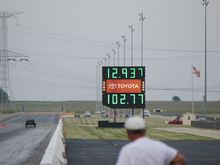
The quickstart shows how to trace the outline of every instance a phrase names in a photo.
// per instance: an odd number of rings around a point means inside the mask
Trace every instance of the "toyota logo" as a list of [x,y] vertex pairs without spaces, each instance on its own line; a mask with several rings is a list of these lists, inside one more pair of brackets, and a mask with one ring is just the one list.
[[107,86],[111,89],[116,89],[117,88],[117,84],[113,83],[111,83]]

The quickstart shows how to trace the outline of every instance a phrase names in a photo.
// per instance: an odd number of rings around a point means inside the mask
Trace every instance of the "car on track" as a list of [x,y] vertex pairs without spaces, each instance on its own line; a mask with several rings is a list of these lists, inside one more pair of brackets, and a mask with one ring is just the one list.
[[163,109],[154,109],[153,112],[159,113],[163,112]]
[[36,125],[36,121],[33,119],[27,119],[25,122],[25,126],[26,128],[30,127],[34,127],[35,129]]
[[91,117],[91,113],[88,111],[87,110],[84,114],[84,117]]
[[125,118],[129,118],[132,117],[132,113],[130,112],[125,114]]
[[146,118],[150,117],[151,114],[150,114],[149,110],[144,110],[144,116],[145,118],[148,117]]

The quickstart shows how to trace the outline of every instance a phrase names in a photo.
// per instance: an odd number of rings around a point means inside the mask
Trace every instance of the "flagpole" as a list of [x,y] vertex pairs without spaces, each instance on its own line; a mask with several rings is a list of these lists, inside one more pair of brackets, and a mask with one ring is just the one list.
[[191,69],[189,70],[191,70],[191,74],[192,86],[192,112],[194,115],[194,90],[193,77],[193,65],[191,65]]

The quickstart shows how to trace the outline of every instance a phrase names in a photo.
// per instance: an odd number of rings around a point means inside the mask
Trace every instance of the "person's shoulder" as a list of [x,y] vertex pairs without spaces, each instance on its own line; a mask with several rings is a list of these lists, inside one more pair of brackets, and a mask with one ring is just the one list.
[[156,140],[148,138],[146,138],[146,142],[147,140],[149,144],[150,143],[155,146],[166,149],[167,148],[173,148],[171,147],[165,143],[161,141]]
[[124,146],[123,147],[122,149],[127,150],[129,150],[135,148],[139,145],[140,145],[145,142],[149,140],[151,140],[145,137],[141,137],[143,138],[140,138],[134,141],[130,142]]

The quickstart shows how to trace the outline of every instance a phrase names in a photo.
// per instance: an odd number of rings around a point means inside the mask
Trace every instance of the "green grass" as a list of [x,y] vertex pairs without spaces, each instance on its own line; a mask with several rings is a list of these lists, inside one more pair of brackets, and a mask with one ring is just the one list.
[[[82,118],[65,118],[64,121],[64,128],[66,129],[67,133],[66,139],[90,139],[109,140],[126,140],[127,138],[125,129],[121,128],[98,128],[97,123],[97,121],[100,119],[96,117],[88,118],[80,117]],[[175,133],[153,129],[155,128],[164,127],[168,126],[163,122],[166,120],[158,117],[152,117],[147,119],[146,120],[146,124],[148,125],[147,134],[150,137],[159,140],[211,140],[211,138],[181,133]]]
[[[82,113],[86,111],[96,112],[96,102],[94,101],[16,101],[12,103],[16,105],[16,111],[21,111],[23,105],[24,107],[26,112],[43,112],[47,111],[48,112],[59,112],[61,111],[61,107],[63,106],[65,111],[73,111],[78,113]],[[174,102],[172,101],[147,101],[146,104],[146,109],[148,109],[152,111],[156,108],[160,108],[164,110],[164,112],[173,112],[182,114],[182,113],[191,111],[191,102],[189,101]],[[210,101],[208,102],[208,106],[207,113],[211,115],[216,114],[220,114],[220,101]],[[202,114],[203,114],[203,103],[200,101],[195,101],[195,113]],[[135,109],[136,114],[137,113],[138,114],[142,111],[139,109]],[[124,111],[127,112],[131,110],[129,109],[124,109],[120,111]]]

